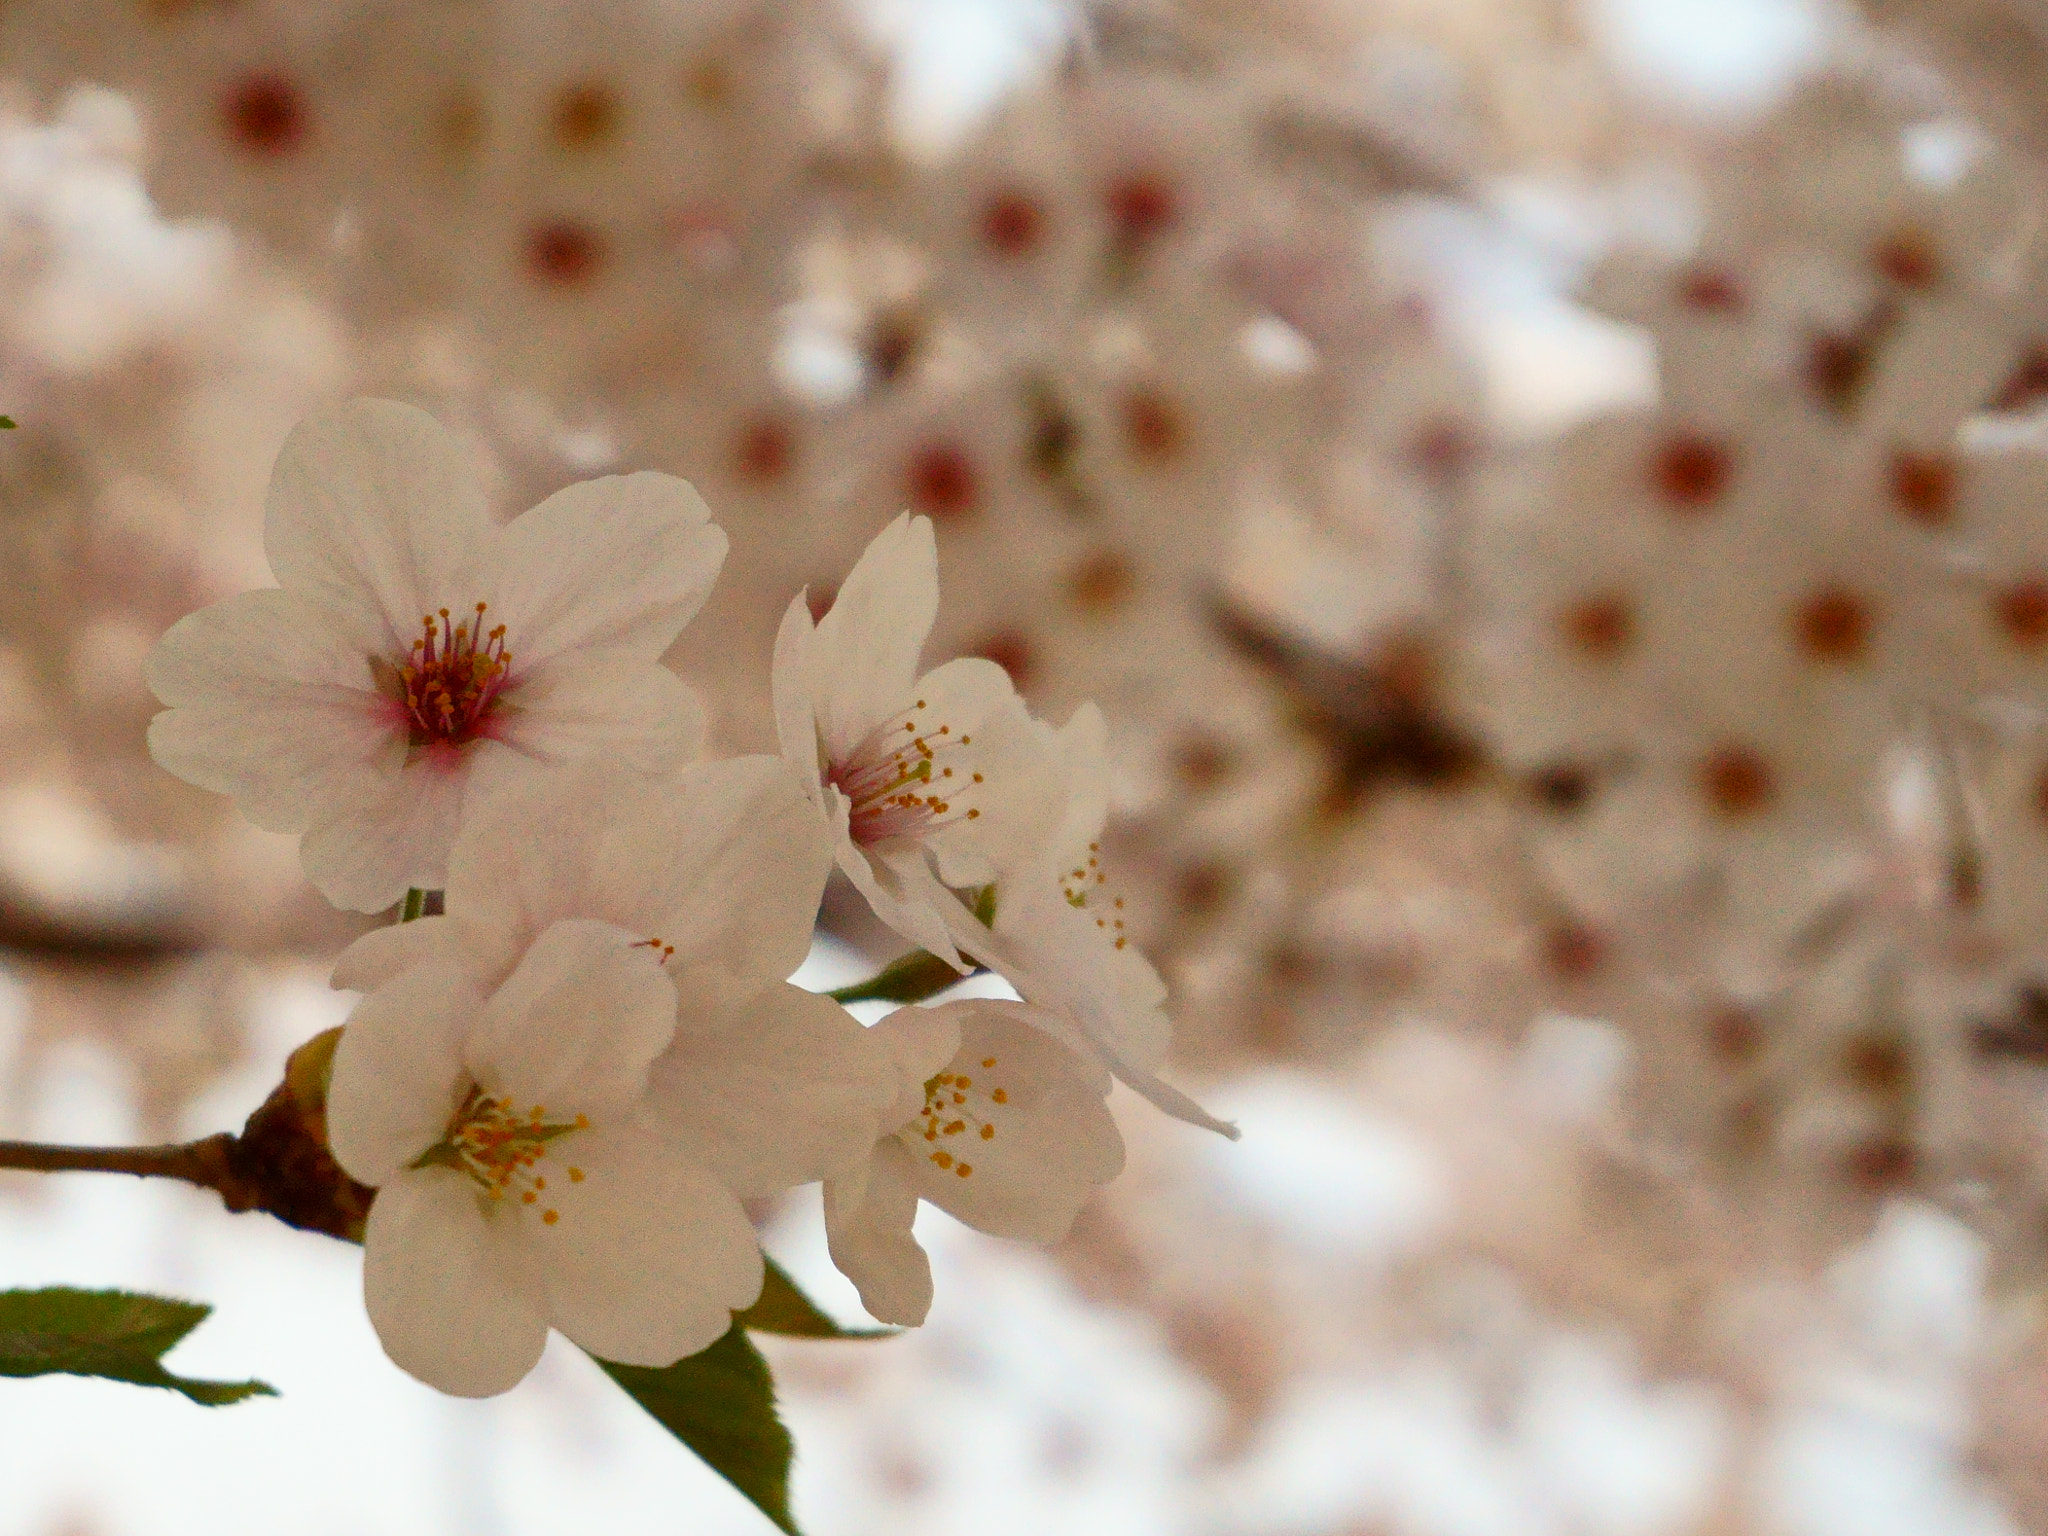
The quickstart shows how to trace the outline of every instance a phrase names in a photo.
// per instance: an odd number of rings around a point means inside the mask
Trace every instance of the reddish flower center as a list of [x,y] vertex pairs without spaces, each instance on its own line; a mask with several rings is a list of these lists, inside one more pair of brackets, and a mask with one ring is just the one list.
[[396,671],[413,747],[466,745],[486,733],[486,724],[508,681],[511,656],[505,645],[506,627],[501,624],[484,631],[485,603],[475,604],[475,621],[452,624],[447,608],[422,619],[423,638],[413,643],[409,657]]
[[921,836],[956,821],[979,819],[980,808],[961,803],[976,797],[983,780],[964,750],[971,746],[971,735],[955,735],[948,724],[920,724],[919,715],[928,705],[920,698],[914,709],[872,730],[844,759],[832,762],[826,778],[850,800],[850,832],[855,843],[865,847],[893,838]]

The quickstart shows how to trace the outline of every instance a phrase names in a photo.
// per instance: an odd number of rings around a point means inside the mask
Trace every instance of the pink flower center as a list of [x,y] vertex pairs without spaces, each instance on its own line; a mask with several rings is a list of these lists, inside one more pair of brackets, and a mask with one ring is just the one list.
[[[971,735],[955,735],[947,724],[921,726],[914,711],[907,718],[875,727],[844,759],[832,762],[826,778],[850,800],[850,833],[856,844],[867,846],[894,838],[923,836],[950,822],[978,819],[981,811],[960,802],[976,796],[983,779],[963,749],[971,747]],[[927,702],[918,699],[915,711],[925,711]]]
[[412,747],[465,745],[484,733],[485,725],[508,680],[511,657],[505,646],[506,627],[501,624],[485,631],[486,603],[475,604],[475,620],[451,625],[448,609],[422,618],[423,637],[413,643],[408,659],[398,667],[395,681],[401,690]]

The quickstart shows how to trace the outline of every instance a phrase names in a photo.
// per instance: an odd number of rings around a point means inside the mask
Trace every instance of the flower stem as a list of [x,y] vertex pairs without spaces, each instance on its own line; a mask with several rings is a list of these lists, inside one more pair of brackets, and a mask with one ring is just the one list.
[[401,924],[416,920],[425,915],[427,892],[421,888],[409,888],[405,895],[398,920]]

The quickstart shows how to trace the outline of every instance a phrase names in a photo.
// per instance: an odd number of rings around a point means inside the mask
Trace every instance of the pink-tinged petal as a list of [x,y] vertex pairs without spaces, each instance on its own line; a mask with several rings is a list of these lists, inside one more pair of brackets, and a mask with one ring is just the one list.
[[240,595],[185,617],[152,650],[145,669],[152,686],[171,708],[156,718],[149,732],[150,751],[161,766],[189,783],[234,797],[245,815],[270,831],[300,832],[323,812],[360,798],[363,777],[389,770],[404,754],[394,705],[370,689],[369,666],[329,613],[273,589]]
[[937,573],[935,543],[929,518],[900,516],[875,537],[845,580],[807,647],[810,686],[820,730],[832,758],[844,759],[877,723],[912,703],[919,658],[937,613]]
[[438,915],[374,929],[356,940],[340,956],[330,979],[333,988],[368,993],[418,966],[448,962],[451,958],[447,919]]
[[424,412],[397,402],[363,399],[308,418],[289,434],[274,468],[266,505],[265,546],[274,572],[286,592],[311,597],[349,622],[360,652],[402,657],[418,634],[421,617],[444,607],[467,609],[474,601],[476,558],[493,532],[475,467],[460,443]]
[[456,1396],[483,1397],[505,1392],[523,1380],[540,1358],[549,1331],[540,1280],[517,1240],[515,1222],[484,1217],[473,1182],[453,1170],[435,1167],[405,1173],[378,1191],[365,1232],[364,1288],[367,1311],[387,1354],[398,1366],[428,1385]]
[[705,713],[694,689],[657,662],[638,658],[622,651],[600,652],[585,650],[559,655],[528,671],[522,669],[491,718],[491,739],[538,763],[561,763],[600,753],[645,774],[667,773],[692,760],[702,745]]
[[471,1085],[462,1059],[463,1044],[484,1003],[460,970],[446,964],[416,967],[368,995],[350,1014],[335,1054],[327,1103],[329,1145],[337,1161],[358,1182],[380,1187],[442,1138]]
[[690,483],[665,474],[641,472],[573,483],[504,526],[496,538],[480,586],[494,621],[506,624],[515,665],[541,661],[581,647],[618,650],[643,663],[657,659],[701,608],[728,551],[725,533],[709,523],[710,511]]
[[623,929],[588,919],[568,919],[551,924],[531,946],[514,971],[491,995],[465,1050],[471,1076],[488,1091],[521,1106],[551,1106],[551,1113],[602,1116],[637,1101],[645,1089],[649,1064],[667,1047],[675,1031],[677,995],[656,950]]
[[807,606],[807,594],[800,594],[789,606],[777,632],[771,670],[772,699],[779,746],[783,758],[815,804],[823,806],[823,776],[828,766],[822,755],[815,708],[810,689],[807,657],[814,629]]
[[844,1172],[866,1157],[899,1095],[899,1069],[889,1050],[832,1000],[779,982],[741,978],[707,967],[681,974],[682,1009],[674,1041],[653,1067],[648,1083],[647,1112],[664,1133],[741,1198],[756,1198]]
[[245,818],[266,831],[298,833],[323,816],[342,813],[365,797],[379,794],[379,783],[394,772],[404,756],[404,740],[390,729],[369,694],[330,701],[291,701],[264,709],[189,707],[161,712],[151,723],[147,739],[152,758],[168,772],[200,788],[232,797]]
[[485,743],[444,759],[432,754],[384,777],[365,781],[358,799],[338,809],[322,807],[329,819],[314,822],[301,841],[300,857],[304,872],[327,900],[348,911],[379,912],[396,903],[409,888],[436,889],[447,885],[448,858],[461,822],[471,757],[492,745]]
[[347,625],[327,607],[271,587],[235,595],[185,616],[164,633],[145,660],[143,676],[165,706],[258,705],[323,689],[372,690],[373,680],[366,653],[352,645]]
[[824,1214],[829,1253],[835,1266],[856,1285],[864,1308],[879,1321],[896,1326],[919,1326],[926,1318],[934,1294],[929,1260],[911,1233],[919,1198],[910,1183],[911,1159],[893,1138],[878,1144],[865,1181],[829,1181],[824,1188]]
[[1101,1096],[1106,1086],[1091,1063],[1082,1062],[1037,1023],[1038,1010],[1017,1003],[977,1000],[937,1008],[957,1023],[962,1038],[959,1052],[935,1080],[936,1109],[899,1137],[911,1157],[907,1180],[920,1196],[981,1231],[1002,1237],[1039,1242],[1057,1242],[1094,1188],[1114,1178],[1124,1166],[1124,1144]]
[[[738,1200],[713,1178],[645,1131],[602,1126],[561,1139],[558,1162],[577,1167],[581,1179],[550,1178],[540,1204],[521,1211],[523,1241],[545,1277],[550,1317],[563,1334],[597,1355],[626,1364],[663,1367],[712,1344],[731,1327],[733,1311],[749,1307],[761,1291],[763,1265],[755,1232]],[[535,1210],[557,1212],[554,1222],[535,1218]]]

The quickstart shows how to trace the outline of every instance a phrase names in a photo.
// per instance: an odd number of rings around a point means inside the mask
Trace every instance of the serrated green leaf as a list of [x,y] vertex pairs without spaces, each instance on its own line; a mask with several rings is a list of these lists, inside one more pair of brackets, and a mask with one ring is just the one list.
[[868,1339],[892,1337],[900,1330],[885,1328],[845,1328],[820,1309],[773,1260],[766,1260],[763,1290],[755,1305],[735,1314],[735,1322],[746,1329],[786,1336],[825,1339]]
[[180,1377],[165,1369],[160,1358],[193,1330],[212,1311],[207,1305],[136,1293],[54,1288],[0,1292],[0,1376],[29,1377],[50,1374],[74,1374],[171,1389],[202,1405],[218,1406],[276,1392],[262,1381],[218,1382]]
[[712,1346],[667,1368],[634,1367],[598,1360],[603,1369],[652,1416],[751,1501],[782,1530],[798,1536],[789,1507],[789,1477],[794,1442],[776,1414],[772,1376],[766,1362],[737,1324]]

